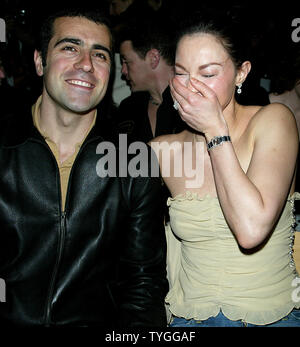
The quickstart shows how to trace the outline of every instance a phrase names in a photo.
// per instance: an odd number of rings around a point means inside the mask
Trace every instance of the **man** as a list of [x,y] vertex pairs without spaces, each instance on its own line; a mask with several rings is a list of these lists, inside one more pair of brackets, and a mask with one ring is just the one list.
[[[157,201],[160,188],[160,179],[148,177],[98,177],[96,167],[100,158],[97,149],[106,135],[102,122],[101,107],[110,78],[112,50],[112,38],[105,18],[95,13],[75,12],[61,12],[45,21],[42,33],[41,51],[35,51],[34,58],[37,73],[44,81],[42,94],[30,112],[25,113],[16,120],[1,125],[0,144],[0,226],[0,277],[6,282],[6,303],[1,303],[0,318],[2,326],[11,324],[49,326],[100,326],[117,327],[132,326],[165,326],[164,298],[166,291],[164,221]],[[96,107],[101,102],[97,115]]]
[[159,135],[168,134],[182,131],[185,126],[178,113],[173,107],[173,101],[171,97],[168,85],[169,81],[174,75],[174,55],[175,47],[171,36],[175,34],[169,27],[168,30],[157,15],[146,20],[137,21],[134,26],[131,22],[119,35],[120,52],[122,63],[122,72],[129,84],[132,92],[132,95],[122,101],[119,107],[117,119],[118,127],[120,133],[127,133],[132,139],[147,142],[155,137]]

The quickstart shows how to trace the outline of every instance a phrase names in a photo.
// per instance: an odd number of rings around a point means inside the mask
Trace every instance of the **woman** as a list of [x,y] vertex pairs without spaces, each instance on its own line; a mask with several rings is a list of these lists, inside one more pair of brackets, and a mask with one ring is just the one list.
[[[273,103],[281,103],[287,106],[291,110],[295,117],[298,129],[298,135],[300,132],[300,59],[299,52],[297,57],[298,57],[296,68],[293,72],[294,74],[292,79],[286,79],[286,88],[282,90],[283,89],[278,88],[279,93],[273,92],[269,94],[270,102]],[[294,257],[296,268],[299,273],[300,269],[300,206],[298,201],[295,205],[295,215],[297,223],[294,244]],[[300,183],[299,170],[297,170],[296,182],[295,189],[299,192]],[[299,149],[298,151],[298,163],[299,161]],[[290,81],[293,84],[288,85]],[[284,70],[278,69],[282,71],[286,71],[286,69]]]
[[[188,28],[182,33],[178,41],[176,54],[175,77],[170,83],[174,104],[188,128],[179,134],[157,137],[151,144],[159,159],[162,176],[172,195],[169,199],[170,225],[167,229],[168,249],[168,271],[170,290],[166,298],[167,307],[172,316],[171,326],[236,326],[289,324],[300,324],[299,309],[299,283],[292,256],[294,218],[293,213],[295,170],[298,145],[298,135],[294,117],[288,108],[280,104],[271,104],[267,106],[241,106],[235,100],[235,88],[239,93],[251,67],[251,63],[245,59],[235,45],[234,36],[227,36],[227,26],[222,23],[203,22]],[[203,178],[191,184],[191,178],[195,167],[199,167],[200,162]],[[182,176],[178,175],[178,166],[182,164]],[[191,157],[193,166],[186,164]],[[169,156],[163,152],[172,149]]]

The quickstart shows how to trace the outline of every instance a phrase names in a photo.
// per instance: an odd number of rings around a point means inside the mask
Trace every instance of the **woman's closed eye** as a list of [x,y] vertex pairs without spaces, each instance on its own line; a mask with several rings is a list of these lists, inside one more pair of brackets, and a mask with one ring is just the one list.
[[201,76],[206,78],[210,78],[215,76],[215,74],[202,74]]

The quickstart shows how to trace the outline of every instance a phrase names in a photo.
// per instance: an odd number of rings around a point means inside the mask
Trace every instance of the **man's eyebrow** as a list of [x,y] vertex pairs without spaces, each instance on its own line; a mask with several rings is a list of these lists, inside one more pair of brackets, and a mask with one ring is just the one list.
[[112,53],[110,49],[105,46],[104,46],[100,44],[93,44],[92,47],[94,49],[102,50],[107,52],[109,55],[111,59],[112,57]]
[[54,46],[55,47],[61,44],[62,43],[72,43],[77,45],[81,45],[83,44],[82,40],[79,39],[66,37],[67,38],[64,38],[56,42]]
[[[61,44],[62,43],[71,43],[77,45],[83,46],[83,42],[81,39],[66,37],[56,42],[54,46],[55,47]],[[111,59],[112,57],[112,53],[110,49],[100,44],[93,44],[92,47],[92,49],[101,50],[106,51],[109,55]]]

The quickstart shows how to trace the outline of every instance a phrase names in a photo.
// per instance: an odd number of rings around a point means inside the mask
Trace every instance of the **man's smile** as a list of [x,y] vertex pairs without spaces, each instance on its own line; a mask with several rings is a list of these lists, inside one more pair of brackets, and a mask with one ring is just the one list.
[[75,79],[69,79],[71,80],[67,80],[65,81],[69,84],[74,85],[81,87],[92,89],[96,86],[86,81],[79,80]]

